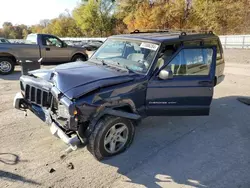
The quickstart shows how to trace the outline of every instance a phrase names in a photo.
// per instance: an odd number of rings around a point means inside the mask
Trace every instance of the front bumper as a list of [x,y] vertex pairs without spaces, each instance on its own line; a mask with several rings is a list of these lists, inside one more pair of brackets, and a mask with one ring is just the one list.
[[25,108],[20,105],[23,105],[24,104],[24,100],[23,96],[21,92],[20,92],[16,94],[14,98],[13,107],[20,110],[25,109]]
[[62,127],[56,120],[52,119],[52,117],[50,114],[49,110],[46,110],[46,109],[36,105],[28,103],[24,98],[22,94],[21,92],[17,93],[14,99],[13,104],[14,108],[18,109],[19,110],[25,111],[28,109],[31,111],[38,117],[43,121],[50,125],[50,130],[53,135],[59,138],[68,145],[74,150],[77,149],[77,145],[80,143],[80,139],[79,139],[77,134],[72,134],[68,135],[65,130]]
[[13,103],[13,107],[19,110],[26,111],[27,109],[31,111],[38,117],[43,121],[47,123],[47,124],[51,124],[52,122],[52,120],[48,111],[43,108],[39,106],[28,103],[24,98],[22,94],[20,92],[15,95]]

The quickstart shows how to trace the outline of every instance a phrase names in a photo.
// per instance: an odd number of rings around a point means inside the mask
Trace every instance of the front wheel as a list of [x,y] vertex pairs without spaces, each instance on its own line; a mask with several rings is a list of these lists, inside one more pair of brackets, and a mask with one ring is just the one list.
[[7,75],[7,74],[11,74],[14,70],[15,64],[13,60],[9,58],[0,58],[0,74]]
[[94,131],[91,135],[89,139],[89,142],[87,147],[90,152],[94,155],[97,160],[102,160],[102,159],[116,155],[124,151],[129,147],[133,140],[135,132],[134,124],[131,120],[119,117],[106,116],[97,123]]

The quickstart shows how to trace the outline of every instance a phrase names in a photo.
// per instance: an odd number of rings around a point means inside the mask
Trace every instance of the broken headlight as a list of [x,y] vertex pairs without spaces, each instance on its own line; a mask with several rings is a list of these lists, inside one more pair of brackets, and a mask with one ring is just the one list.
[[64,105],[62,104],[58,104],[58,116],[64,118],[69,118],[70,116],[68,108]]

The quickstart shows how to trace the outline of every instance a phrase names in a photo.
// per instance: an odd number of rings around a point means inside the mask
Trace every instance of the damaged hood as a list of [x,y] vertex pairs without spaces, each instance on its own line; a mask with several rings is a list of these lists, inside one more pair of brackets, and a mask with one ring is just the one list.
[[129,72],[112,69],[105,66],[99,65],[94,64],[89,62],[75,62],[73,63],[68,63],[60,65],[52,69],[48,70],[41,69],[29,72],[29,74],[46,80],[53,83],[60,91],[70,99],[77,98],[81,96],[99,88],[110,86],[122,83],[131,81],[134,79]]

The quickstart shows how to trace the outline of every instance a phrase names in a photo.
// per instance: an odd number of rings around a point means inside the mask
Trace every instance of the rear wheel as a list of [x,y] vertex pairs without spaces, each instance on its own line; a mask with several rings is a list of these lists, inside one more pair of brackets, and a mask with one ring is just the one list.
[[72,62],[79,61],[86,61],[87,59],[84,55],[78,54],[76,56],[75,54],[72,58]]
[[13,60],[9,58],[0,58],[0,74],[7,75],[7,74],[11,74],[14,70],[15,64]]
[[129,147],[133,140],[135,129],[132,121],[128,119],[117,117],[107,116],[102,119],[97,123],[94,131],[91,135],[89,139],[89,142],[87,147],[90,152],[94,155],[97,160],[102,160],[102,159],[116,155],[124,151]]

